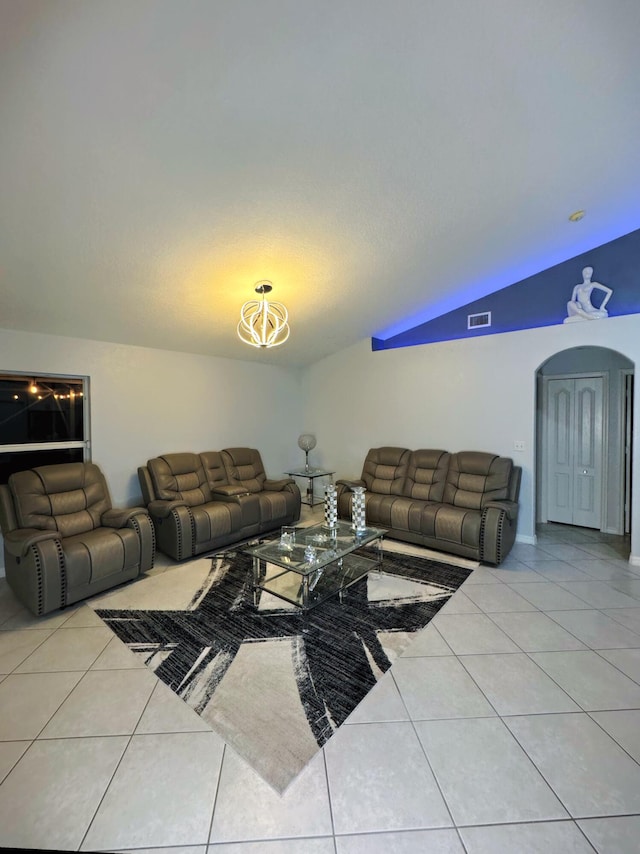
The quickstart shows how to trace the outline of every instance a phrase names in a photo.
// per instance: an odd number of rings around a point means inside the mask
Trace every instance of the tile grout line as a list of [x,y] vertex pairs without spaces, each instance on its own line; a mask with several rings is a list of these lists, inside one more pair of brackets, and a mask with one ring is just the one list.
[[[336,840],[335,827],[333,821],[333,806],[331,802],[331,794],[329,781],[328,774],[328,770],[326,762],[326,757],[324,757],[325,776],[329,795],[329,808],[331,812],[331,817],[333,833],[333,841],[334,849],[336,846]],[[218,778],[216,789],[216,793],[214,797],[214,801],[212,810],[210,827],[209,834],[209,838],[210,840],[211,831],[215,814],[216,803],[219,791],[220,791],[221,784],[222,768],[222,764],[224,760],[224,753],[223,758],[220,765],[220,772]],[[490,613],[485,612],[480,608],[478,613],[482,613],[486,616],[488,616],[492,623],[497,626],[498,629],[506,634],[507,634],[499,625],[498,626],[493,618],[492,620],[492,613],[514,613],[514,612],[509,611],[510,612],[502,612],[504,611],[496,612],[488,612]],[[86,676],[88,672],[91,672],[89,667],[83,674],[78,682],[67,696],[60,705],[62,706],[66,700],[72,694],[75,689],[82,681]],[[114,776],[117,771],[118,767],[119,767],[131,741],[135,734],[136,734],[134,729],[134,733],[131,734],[127,743],[127,746],[124,748],[123,753],[114,772]],[[541,824],[546,823],[563,821],[565,822],[568,820],[563,818],[564,819],[545,819],[535,820],[536,822]],[[516,613],[542,613],[550,619],[554,619],[550,616],[544,611],[534,606],[534,611],[519,612],[515,612]],[[485,698],[492,708],[493,704],[491,703],[486,695],[475,681],[471,675],[472,674],[468,674],[476,686],[477,685],[478,689]],[[460,661],[460,654],[456,654],[452,649],[450,654],[455,657],[460,663],[463,667],[466,673],[468,673],[462,661]],[[530,657],[530,653],[520,647],[520,645],[511,638],[510,639],[520,651]],[[414,721],[410,718],[411,723],[414,731],[418,739],[422,749],[422,752],[425,753],[423,745],[418,736],[414,725]],[[448,647],[448,643],[447,642],[438,630],[437,626],[434,625],[433,628],[437,631],[438,636],[442,638],[442,642]],[[94,817],[91,821],[83,839],[83,843],[92,824],[95,819],[95,816],[100,807],[99,804],[98,809],[94,815]],[[100,803],[103,801],[107,791],[113,780],[113,774],[109,783],[108,783]],[[437,785],[440,790],[442,795],[442,790],[440,788],[439,782],[432,768],[431,770]],[[588,645],[588,644],[584,646],[588,648],[585,650],[576,650],[579,651],[589,651],[596,652],[596,654],[600,654]],[[397,685],[394,678],[394,685],[396,683],[396,687],[400,694],[400,698],[406,710],[406,705]],[[434,656],[413,656],[409,658],[431,658]],[[446,800],[443,794],[442,796],[445,804],[450,815],[450,810]],[[479,654],[485,654],[483,655],[490,654],[488,655],[495,654],[499,653],[471,653],[472,655]],[[153,694],[153,690],[152,693],[148,699],[145,705],[145,710],[150,700]],[[52,630],[52,633],[56,631],[64,626],[64,624],[60,625],[56,629]],[[144,708],[141,713],[136,728],[138,726],[143,713],[144,713]],[[506,822],[503,824],[514,824],[521,823],[523,822]],[[617,745],[617,741],[604,730],[603,730],[609,737],[613,739]],[[460,836],[458,829],[454,822],[453,828],[454,827],[458,833],[458,838]],[[534,761],[531,759],[525,749],[524,753],[528,757],[532,763]],[[58,710],[54,711],[49,720],[59,711],[59,706]],[[45,672],[69,672],[69,671],[42,671]],[[571,817],[569,819],[576,825],[576,820]],[[568,634],[572,634],[568,630],[561,626],[559,627],[568,632]],[[606,614],[603,615],[607,617],[613,621],[613,618]],[[209,842],[206,844],[210,847],[215,844]],[[608,663],[611,664],[613,663],[607,661],[603,656],[600,657]],[[428,765],[431,768],[431,766],[429,762],[428,757],[426,757]],[[502,716],[498,714],[498,718],[502,721]],[[467,826],[472,827],[477,825],[460,825],[463,826]],[[597,609],[592,607],[591,610],[603,610],[601,609]],[[445,658],[449,658],[452,656],[440,656]],[[542,670],[539,665],[537,665],[537,662],[532,662],[535,664]],[[583,713],[589,715],[589,712],[585,712],[583,709]],[[412,832],[412,831],[406,828],[406,832]],[[576,609],[581,611],[588,610],[586,609]],[[560,625],[554,620],[553,621],[556,625]],[[541,578],[542,581],[549,580],[547,579]],[[601,579],[592,579],[595,581],[599,581]],[[28,674],[15,674],[18,675],[30,675]],[[534,765],[540,774],[538,767]],[[502,823],[500,823],[495,826],[501,826]],[[163,849],[161,847],[157,849],[160,851]],[[44,726],[46,727],[48,725],[48,721]],[[523,751],[524,749],[521,744],[520,746]],[[497,580],[501,583],[501,578]],[[626,675],[621,670],[622,675]],[[598,724],[602,730],[604,728]],[[458,616],[467,616],[465,615],[455,615]],[[392,674],[392,680],[394,677],[392,672]],[[546,672],[545,675],[550,676]],[[554,681],[552,677],[548,677]],[[31,748],[29,747],[25,753]],[[552,791],[554,791],[552,787],[550,787]],[[562,686],[559,686],[563,691]],[[575,715],[579,712],[574,712]],[[77,671],[70,671],[75,673]],[[597,724],[599,722],[593,721]],[[573,610],[572,608],[567,610]],[[511,637],[508,634],[507,637]],[[455,717],[454,720],[458,720]],[[605,816],[608,818],[611,816]],[[557,650],[560,651],[565,651],[563,650]],[[19,664],[15,667],[20,666]],[[462,841],[461,839],[461,844],[463,844]],[[531,583],[536,583],[535,581]],[[69,618],[72,616],[70,614]],[[515,652],[511,654],[516,654]],[[618,670],[620,668],[615,668]],[[454,818],[451,816],[452,820]],[[171,847],[170,845],[166,847]],[[639,606],[640,608],[640,601]],[[505,585],[508,586],[508,584]],[[226,750],[226,744],[225,747]],[[623,624],[618,624],[621,625]],[[627,628],[629,627],[624,627]],[[634,630],[629,630],[632,631]],[[502,653],[505,654],[507,653]],[[614,666],[616,665],[611,665]],[[541,671],[544,672],[546,671]],[[632,677],[627,677],[630,678]],[[631,680],[634,681],[636,680]],[[548,714],[550,713],[545,713]],[[565,714],[567,713],[562,713]],[[511,716],[514,717],[516,716]],[[80,736],[83,737],[85,736]],[[384,831],[387,832],[389,831]]]
[[331,794],[331,786],[329,776],[326,752],[324,744],[321,750],[328,801],[329,814],[330,818],[333,847],[334,849],[334,854],[337,854],[336,833],[334,815],[334,811]]
[[[102,795],[81,839],[78,849],[80,852],[88,834],[105,799],[106,795],[125,756],[130,745],[144,713],[149,705],[152,696],[156,689],[157,683],[152,690],[139,715],[138,720],[132,732],[129,736],[117,736],[120,737],[127,737],[127,741],[120,757],[106,785]],[[90,667],[98,660],[104,649],[96,658]],[[86,671],[85,676],[89,671],[90,668]]]

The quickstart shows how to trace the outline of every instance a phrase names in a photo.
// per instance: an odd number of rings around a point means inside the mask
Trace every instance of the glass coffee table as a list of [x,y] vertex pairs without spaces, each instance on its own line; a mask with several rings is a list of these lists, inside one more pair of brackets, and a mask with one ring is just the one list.
[[[362,532],[356,533],[349,522],[338,522],[333,534],[329,528],[322,524],[295,529],[295,542],[284,546],[277,540],[242,549],[253,558],[253,577],[254,605],[258,607],[261,591],[265,591],[305,610],[312,608],[337,593],[341,601],[345,590],[372,570],[380,570],[382,563],[382,542],[386,529],[367,528]],[[355,553],[363,549],[369,554]]]

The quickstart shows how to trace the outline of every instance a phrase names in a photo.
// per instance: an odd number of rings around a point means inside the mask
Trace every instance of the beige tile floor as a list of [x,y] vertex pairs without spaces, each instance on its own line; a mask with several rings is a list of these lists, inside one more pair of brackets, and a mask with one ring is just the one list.
[[[85,604],[38,620],[28,616],[0,578],[0,847],[178,854],[429,854],[564,852],[637,853],[640,834],[640,568],[628,565],[628,540],[550,524],[540,529],[537,547],[517,544],[501,568],[479,567],[281,798],[116,639]],[[160,557],[153,573],[181,571]]]

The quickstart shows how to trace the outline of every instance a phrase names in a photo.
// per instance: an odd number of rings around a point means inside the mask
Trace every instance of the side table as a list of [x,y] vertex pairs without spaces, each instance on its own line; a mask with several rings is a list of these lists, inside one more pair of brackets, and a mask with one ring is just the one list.
[[322,502],[324,497],[319,497],[316,501],[314,486],[314,482],[316,478],[329,478],[333,483],[333,476],[335,472],[316,468],[309,467],[308,469],[304,468],[297,470],[286,472],[289,476],[296,478],[303,478],[307,479],[307,484],[306,491],[302,492],[302,503],[313,506]]

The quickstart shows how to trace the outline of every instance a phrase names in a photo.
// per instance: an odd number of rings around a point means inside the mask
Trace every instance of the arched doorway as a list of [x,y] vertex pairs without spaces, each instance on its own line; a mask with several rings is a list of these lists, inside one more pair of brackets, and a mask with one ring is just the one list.
[[536,373],[536,525],[552,522],[599,530],[607,534],[624,536],[629,534],[631,520],[632,430],[634,363],[621,353],[608,348],[589,346],[580,346],[556,353],[540,365]]

